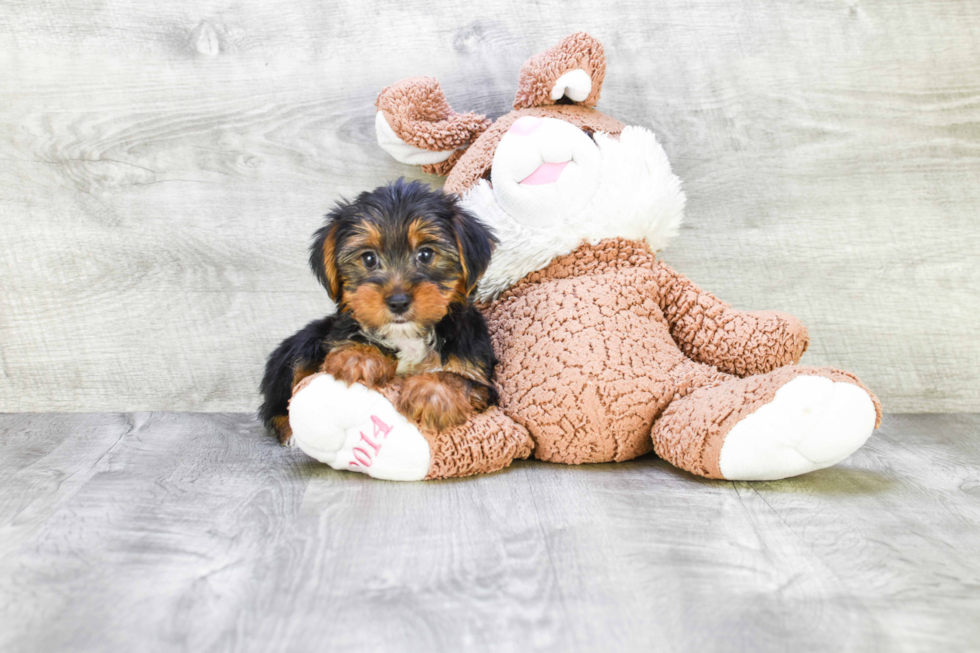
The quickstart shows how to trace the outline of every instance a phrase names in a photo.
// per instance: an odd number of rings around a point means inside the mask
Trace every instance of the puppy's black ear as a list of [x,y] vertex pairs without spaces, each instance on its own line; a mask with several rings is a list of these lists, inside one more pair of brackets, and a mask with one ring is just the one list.
[[493,251],[498,241],[489,228],[473,215],[459,206],[457,198],[451,197],[454,204],[453,224],[460,260],[463,270],[463,279],[467,295],[471,293],[489,265]]
[[319,281],[327,291],[329,296],[335,303],[339,303],[343,289],[337,266],[336,256],[338,225],[338,220],[341,209],[339,207],[326,216],[326,224],[315,232],[313,241],[310,247],[310,266]]

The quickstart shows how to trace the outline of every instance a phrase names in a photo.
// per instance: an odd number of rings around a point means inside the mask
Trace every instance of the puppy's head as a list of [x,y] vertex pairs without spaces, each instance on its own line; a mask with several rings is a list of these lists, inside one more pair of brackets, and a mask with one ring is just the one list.
[[496,239],[482,223],[459,207],[455,196],[432,190],[421,182],[399,181],[361,194],[353,201],[340,201],[327,216],[325,224],[314,236],[310,261],[313,271],[341,310],[350,311],[363,328],[381,337],[395,330],[416,327],[420,331],[441,321],[453,303],[465,303],[488,265]]

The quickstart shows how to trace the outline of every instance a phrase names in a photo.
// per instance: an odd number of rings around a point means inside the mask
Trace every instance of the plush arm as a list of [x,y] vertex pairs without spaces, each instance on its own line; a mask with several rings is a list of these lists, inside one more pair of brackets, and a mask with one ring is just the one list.
[[808,332],[799,319],[791,315],[773,311],[739,311],[700,288],[684,276],[658,260],[654,268],[658,280],[659,294],[658,301],[667,319],[672,337],[684,353],[695,361],[716,366],[719,370],[742,377],[768,372],[780,367],[798,362],[810,343]]

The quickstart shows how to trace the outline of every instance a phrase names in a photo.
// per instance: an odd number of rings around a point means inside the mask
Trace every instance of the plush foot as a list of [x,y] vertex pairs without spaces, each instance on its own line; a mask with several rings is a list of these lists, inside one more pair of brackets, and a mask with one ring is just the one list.
[[655,448],[659,455],[680,467],[701,475],[732,480],[775,480],[799,475],[838,464],[862,446],[880,420],[880,407],[874,397],[853,375],[827,368],[789,367],[769,373],[726,382],[718,386],[699,390],[673,403],[655,425],[653,433]]
[[474,415],[464,424],[440,431],[427,430],[423,432],[396,410],[403,386],[401,378],[376,391],[359,384],[348,385],[324,373],[318,373],[300,382],[294,390],[289,413],[293,443],[310,456],[335,468],[365,473],[375,478],[390,480],[414,480],[459,477],[492,472],[505,468],[515,459],[528,457],[534,444],[527,431],[504,415],[496,406]]
[[430,465],[430,446],[417,428],[402,416],[385,396],[360,384],[349,385],[321,372],[305,379],[294,391],[289,410],[289,420],[292,431],[291,441],[305,453],[335,469],[361,472],[378,479],[405,481],[422,480],[428,473]]
[[736,423],[725,437],[719,456],[719,469],[724,478],[732,480],[773,480],[795,476],[831,466],[841,462],[864,444],[874,429],[877,417],[873,401],[866,391],[852,383],[834,381],[821,376],[801,376],[793,379],[779,389],[773,399]]

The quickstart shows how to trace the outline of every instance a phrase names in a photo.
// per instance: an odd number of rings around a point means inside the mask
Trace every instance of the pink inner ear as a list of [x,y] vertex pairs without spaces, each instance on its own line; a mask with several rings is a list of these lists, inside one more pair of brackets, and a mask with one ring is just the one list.
[[568,165],[569,161],[558,163],[544,163],[528,176],[519,183],[523,185],[541,185],[555,182],[560,176],[565,167]]
[[508,131],[518,136],[525,136],[529,135],[544,125],[544,121],[542,118],[531,116],[525,116],[520,118],[512,124]]

